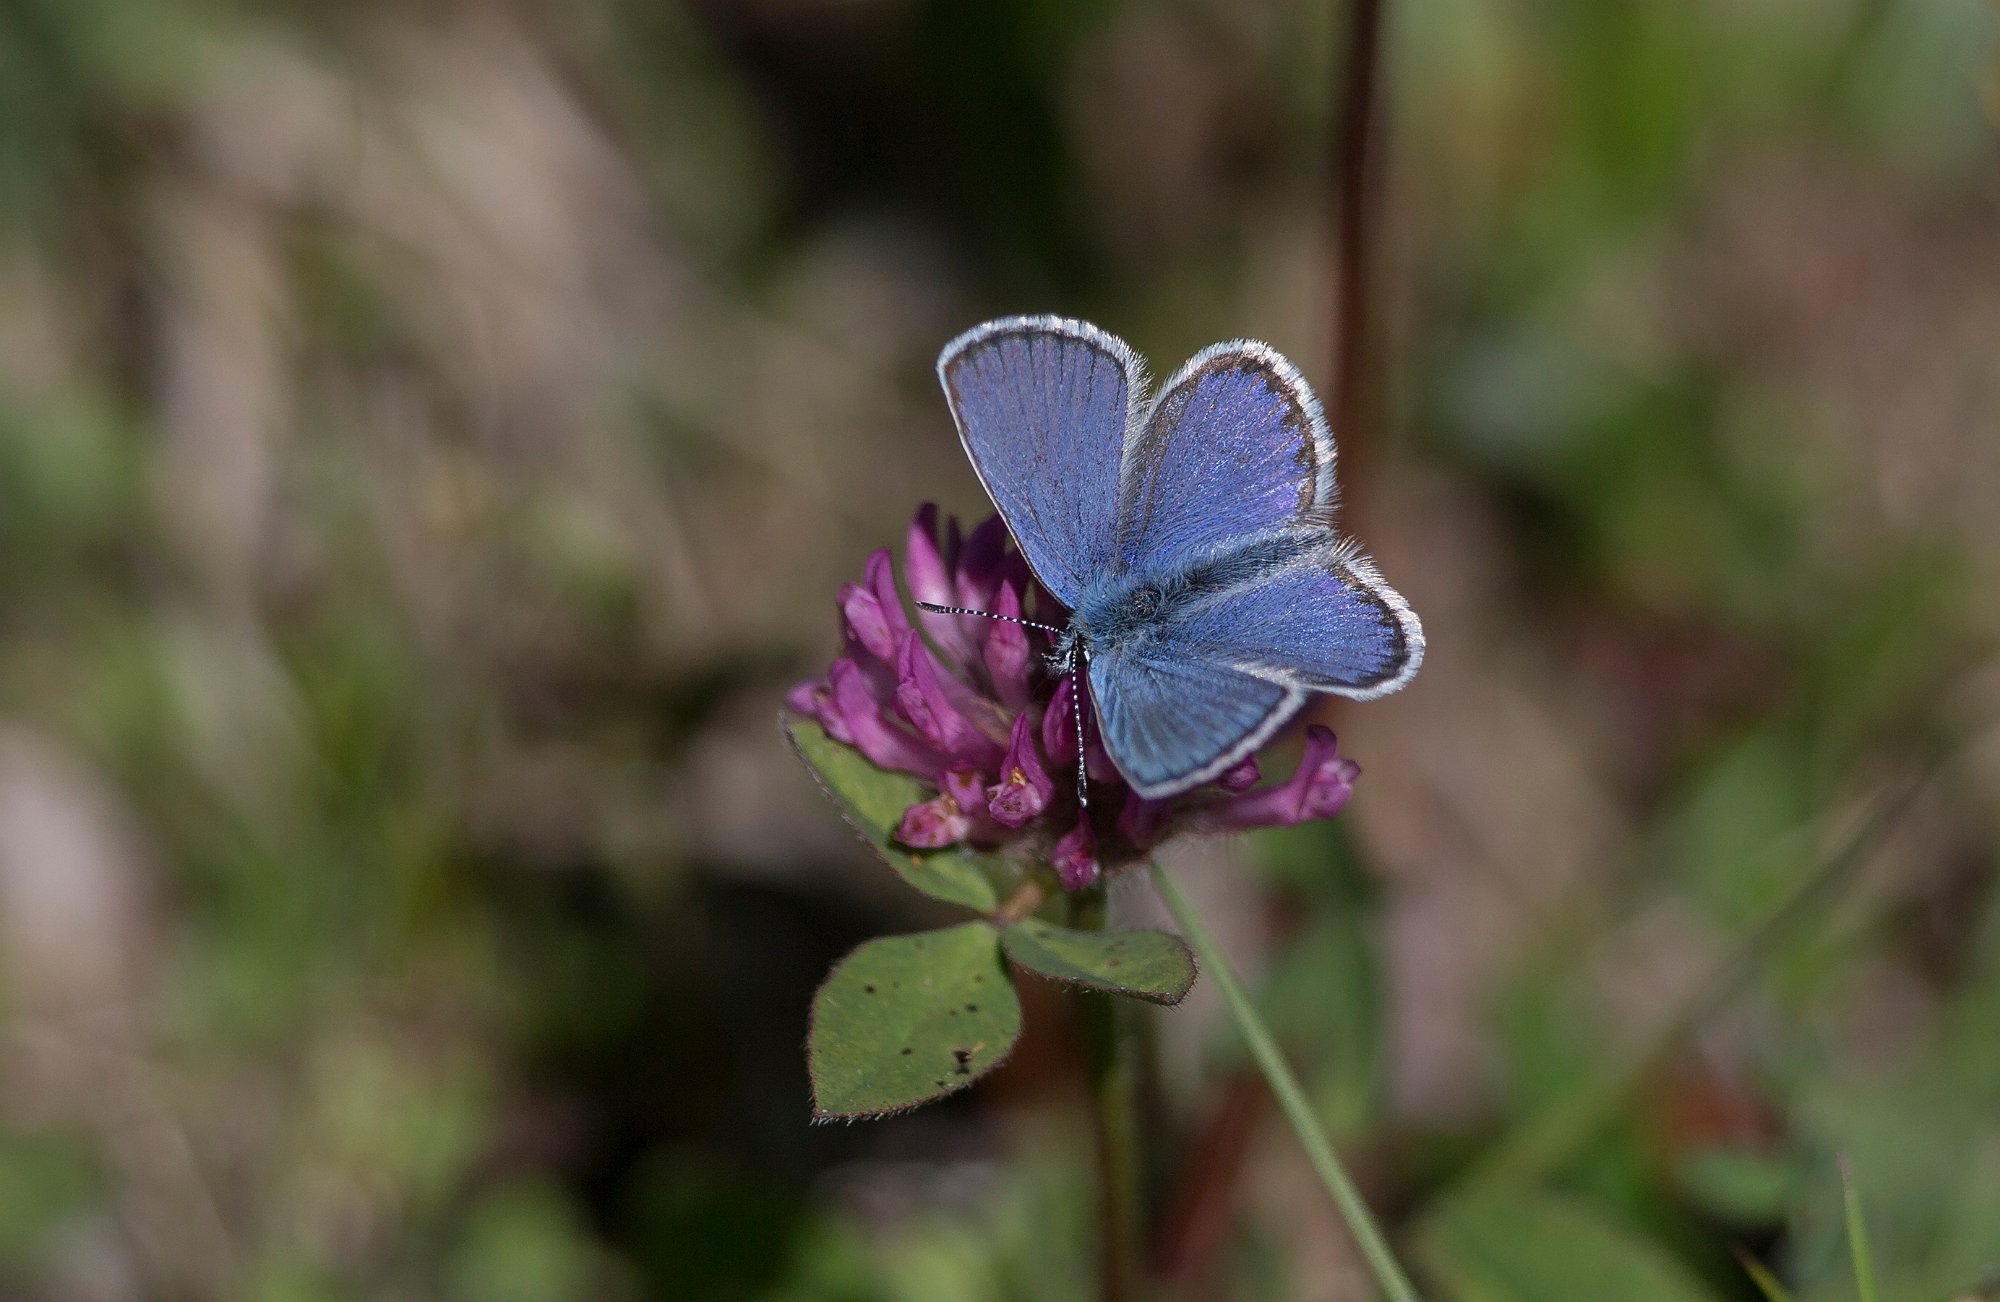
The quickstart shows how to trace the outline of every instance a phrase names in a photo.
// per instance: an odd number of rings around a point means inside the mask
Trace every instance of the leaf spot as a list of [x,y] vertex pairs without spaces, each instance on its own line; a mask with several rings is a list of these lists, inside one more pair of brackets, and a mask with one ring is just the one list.
[[877,993],[877,987],[873,984],[866,984],[864,987],[864,993],[872,995]]
[[965,1011],[972,1013],[977,1013],[980,1007],[975,1003],[968,1003],[964,1005]]
[[1105,966],[1108,968],[1116,968],[1122,966],[1122,960],[1115,958],[1107,960]]
[[910,1056],[913,1052],[912,1048],[908,1047],[904,1047],[901,1051],[901,1056]]

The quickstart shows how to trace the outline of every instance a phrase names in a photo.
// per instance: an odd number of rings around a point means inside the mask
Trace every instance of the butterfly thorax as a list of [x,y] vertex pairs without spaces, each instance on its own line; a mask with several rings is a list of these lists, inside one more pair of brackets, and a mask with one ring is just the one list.
[[1113,647],[1140,649],[1189,608],[1204,598],[1209,588],[1199,573],[1136,574],[1127,573],[1102,576],[1081,593],[1075,612],[1056,645],[1052,661],[1073,668],[1078,657],[1087,662],[1094,653]]
[[1100,575],[1083,590],[1069,624],[1058,641],[1053,658],[1067,665],[1113,645],[1137,649],[1209,599],[1315,554],[1327,554],[1333,542],[1329,534],[1299,531],[1228,545],[1186,567],[1148,572],[1127,570]]
[[1062,640],[1073,644],[1073,651],[1088,657],[1094,650],[1144,639],[1149,629],[1170,618],[1186,600],[1185,585],[1168,580],[1111,575],[1092,584],[1082,595]]

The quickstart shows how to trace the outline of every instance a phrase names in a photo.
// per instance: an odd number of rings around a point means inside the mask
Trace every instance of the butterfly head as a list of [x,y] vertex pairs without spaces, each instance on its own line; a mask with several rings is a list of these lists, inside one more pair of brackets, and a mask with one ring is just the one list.
[[1080,663],[1087,663],[1090,657],[1090,642],[1087,631],[1077,619],[1072,618],[1062,629],[1045,659],[1050,675],[1058,678],[1073,673]]

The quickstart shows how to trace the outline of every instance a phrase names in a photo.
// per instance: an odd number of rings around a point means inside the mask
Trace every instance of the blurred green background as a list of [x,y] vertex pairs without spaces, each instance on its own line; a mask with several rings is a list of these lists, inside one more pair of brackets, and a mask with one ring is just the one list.
[[[1038,989],[1017,1061],[966,1096],[891,1122],[810,1128],[801,1042],[814,983],[850,944],[936,918],[854,844],[777,737],[781,692],[834,654],[833,591],[927,499],[984,513],[929,368],[944,340],[989,315],[1082,314],[1130,338],[1162,372],[1218,337],[1265,337],[1332,390],[1343,2],[882,0],[359,0],[10,0],[0,7],[0,1298],[56,1302],[140,1299],[1059,1299],[1089,1295],[1092,1237],[1074,1015]],[[1402,696],[1324,713],[1367,772],[1340,823],[1176,856],[1252,976],[1375,1203],[1440,1297],[1610,1302],[1755,1296],[1734,1251],[1761,1258],[1805,1298],[1850,1298],[1834,1155],[1852,1154],[1889,1299],[1965,1299],[2000,1268],[2000,220],[2000,11],[1982,0],[1405,0],[1385,12],[1370,388],[1341,437],[1349,522],[1427,621],[1432,657]],[[1203,996],[1157,1015],[1153,1253],[1164,1297],[1357,1300],[1365,1279],[1299,1153]],[[1785,907],[1874,797],[1944,757],[1876,849]],[[1518,1194],[1467,1202],[1485,1169],[1551,1132]],[[1137,885],[1113,909],[1152,916]]]

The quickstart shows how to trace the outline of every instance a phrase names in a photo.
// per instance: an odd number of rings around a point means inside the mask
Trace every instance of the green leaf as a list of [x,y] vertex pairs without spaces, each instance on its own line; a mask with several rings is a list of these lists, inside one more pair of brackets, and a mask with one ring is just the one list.
[[906,808],[936,794],[914,776],[880,770],[854,748],[831,739],[818,724],[787,715],[782,721],[789,740],[823,789],[837,804],[848,822],[906,882],[930,897],[985,913],[999,907],[1003,884],[1019,871],[998,857],[957,851],[914,851],[896,844],[891,838]]
[[1006,1058],[1021,1030],[1020,1005],[991,923],[976,921],[949,928],[865,942],[836,965],[814,999],[808,1059],[817,1118],[874,1117],[905,1110],[966,1087]]
[[1184,998],[1196,978],[1194,956],[1177,936],[1155,930],[1112,932],[1074,930],[1032,918],[1008,926],[1002,933],[1005,953],[1017,965],[1060,983],[1172,1005]]
[[1561,1196],[1518,1189],[1500,1189],[1451,1199],[1428,1217],[1420,1234],[1419,1251],[1448,1296],[1467,1302],[1712,1302],[1715,1298],[1684,1266],[1656,1244],[1607,1219],[1590,1206]]

